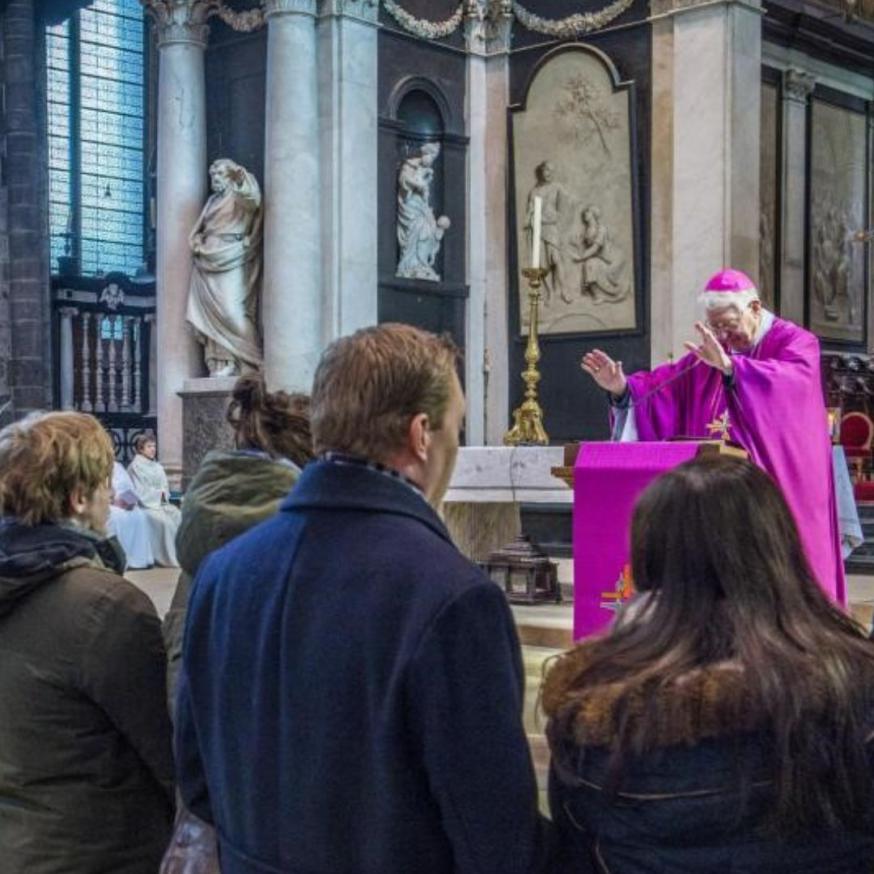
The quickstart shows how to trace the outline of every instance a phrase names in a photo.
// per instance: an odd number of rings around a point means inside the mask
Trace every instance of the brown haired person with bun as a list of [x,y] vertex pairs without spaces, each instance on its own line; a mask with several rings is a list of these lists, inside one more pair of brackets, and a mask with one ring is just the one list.
[[[267,391],[261,374],[248,374],[237,379],[225,417],[234,431],[234,450],[209,452],[186,493],[176,546],[182,570],[170,608],[164,622],[164,636],[168,654],[167,688],[170,711],[174,711],[178,677],[182,662],[183,637],[191,587],[199,567],[207,555],[278,511],[280,503],[297,481],[302,469],[313,457],[309,415],[309,399],[306,395]],[[195,870],[208,874],[218,874],[219,868],[213,829],[187,812],[181,810],[176,831],[160,874],[173,874]]]
[[173,816],[173,779],[170,724],[164,697],[165,659],[158,617],[148,597],[120,576],[124,558],[115,541],[106,539],[114,455],[110,438],[97,419],[79,412],[35,414],[0,431],[0,776],[0,870],[5,874],[155,874],[170,834]]
[[308,396],[283,392],[268,393],[260,373],[239,377],[233,390],[226,417],[234,432],[235,449],[214,451],[207,455],[185,494],[181,524],[177,533],[176,548],[182,570],[170,608],[164,622],[164,636],[169,658],[168,691],[171,714],[174,706],[176,679],[182,655],[182,639],[191,584],[203,559],[209,554],[253,526],[276,513],[280,503],[298,479],[302,469],[313,456]]
[[632,573],[639,596],[632,609],[609,633],[584,641],[559,659],[547,675],[542,698],[552,753],[551,806],[566,857],[566,871],[629,874],[760,872],[770,874],[870,874],[874,865],[874,649],[861,628],[830,602],[813,576],[787,503],[769,475],[748,462],[723,457],[691,461],[655,481],[640,497],[632,521]]

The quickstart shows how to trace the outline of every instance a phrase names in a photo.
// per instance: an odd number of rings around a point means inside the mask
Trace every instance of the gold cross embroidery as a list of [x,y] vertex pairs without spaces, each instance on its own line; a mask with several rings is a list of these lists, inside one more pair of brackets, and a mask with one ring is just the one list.
[[728,411],[725,411],[722,416],[717,418],[712,422],[706,426],[712,437],[717,437],[724,443],[730,435],[731,424]]

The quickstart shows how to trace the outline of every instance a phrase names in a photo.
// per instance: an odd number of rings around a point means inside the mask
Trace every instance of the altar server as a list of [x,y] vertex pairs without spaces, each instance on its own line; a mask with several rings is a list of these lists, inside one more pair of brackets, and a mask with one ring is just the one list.
[[149,523],[152,549],[156,563],[166,566],[178,567],[175,544],[176,535],[181,519],[181,511],[170,503],[170,491],[168,479],[163,467],[156,459],[157,445],[154,437],[150,432],[138,436],[134,441],[135,456],[128,468],[128,471],[138,498],[146,513]]

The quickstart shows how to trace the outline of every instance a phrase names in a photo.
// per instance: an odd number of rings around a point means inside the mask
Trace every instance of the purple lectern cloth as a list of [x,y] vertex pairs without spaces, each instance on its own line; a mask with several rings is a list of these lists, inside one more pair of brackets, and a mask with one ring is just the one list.
[[[671,364],[662,365],[651,372],[635,374],[628,378],[638,436],[641,441],[664,440],[677,436],[711,438],[707,425],[728,410],[731,425],[729,437],[748,451],[752,460],[775,479],[793,512],[810,566],[825,592],[842,605],[846,604],[845,580],[841,552],[831,450],[821,382],[819,341],[813,334],[785,320],[777,319],[749,354],[733,354],[734,386],[726,391],[721,373],[690,354]],[[647,398],[648,394],[685,369],[685,373]]]
[[629,538],[632,513],[637,497],[654,478],[697,455],[698,444],[694,442],[605,443],[582,443],[575,465],[574,478],[573,539],[574,549],[574,640],[595,633],[611,622],[615,612],[601,604],[609,601],[604,594],[614,592],[629,559],[630,547]]

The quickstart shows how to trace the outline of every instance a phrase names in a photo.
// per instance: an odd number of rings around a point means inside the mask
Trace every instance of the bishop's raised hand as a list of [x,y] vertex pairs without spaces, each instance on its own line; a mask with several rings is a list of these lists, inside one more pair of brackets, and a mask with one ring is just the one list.
[[590,375],[601,388],[617,396],[621,396],[625,391],[628,384],[622,368],[622,363],[614,361],[605,353],[597,348],[589,352],[585,353],[581,361],[581,368]]
[[684,342],[685,348],[706,364],[727,374],[731,373],[733,365],[729,356],[711,329],[701,322],[696,322],[695,327],[701,339],[701,344],[696,344],[690,341]]

